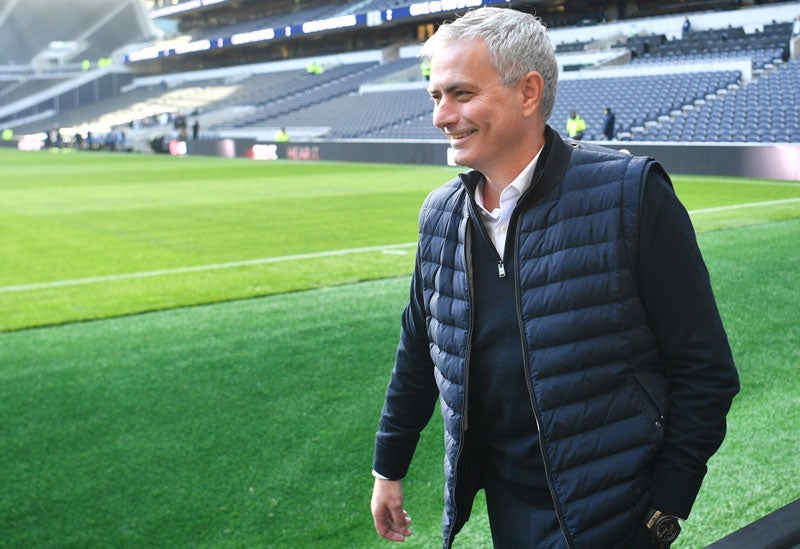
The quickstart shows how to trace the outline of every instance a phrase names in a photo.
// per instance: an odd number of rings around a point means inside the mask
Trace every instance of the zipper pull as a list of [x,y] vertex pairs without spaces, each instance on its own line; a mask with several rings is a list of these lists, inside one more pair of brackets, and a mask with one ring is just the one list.
[[506,272],[502,260],[498,262],[498,272],[499,278],[503,278],[506,276]]

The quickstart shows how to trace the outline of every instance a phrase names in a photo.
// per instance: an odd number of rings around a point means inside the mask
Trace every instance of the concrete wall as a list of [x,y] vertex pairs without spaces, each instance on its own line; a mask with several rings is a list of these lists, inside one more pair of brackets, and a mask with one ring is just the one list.
[[613,147],[619,149],[626,149],[633,154],[650,156],[659,160],[668,172],[674,174],[713,175],[800,181],[800,144],[783,144],[757,145],[743,144],[739,145],[699,144],[687,145],[683,144],[641,143],[630,142]]

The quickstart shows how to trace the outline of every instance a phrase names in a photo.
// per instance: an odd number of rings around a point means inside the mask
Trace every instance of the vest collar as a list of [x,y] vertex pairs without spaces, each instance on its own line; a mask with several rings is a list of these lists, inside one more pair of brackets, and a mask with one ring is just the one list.
[[[524,195],[525,200],[536,200],[544,196],[561,181],[566,171],[572,153],[573,147],[563,140],[548,124],[545,128],[545,143],[533,175],[533,184]],[[459,177],[469,196],[473,201],[476,187],[483,178],[483,173],[474,170],[459,174]]]

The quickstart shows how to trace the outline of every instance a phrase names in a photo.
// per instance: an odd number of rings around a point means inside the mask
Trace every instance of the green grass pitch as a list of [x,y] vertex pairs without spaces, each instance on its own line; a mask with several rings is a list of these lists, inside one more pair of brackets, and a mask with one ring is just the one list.
[[[257,162],[246,160],[105,154],[22,153],[0,149],[0,471],[0,547],[184,547],[377,548],[394,546],[377,538],[369,515],[371,448],[392,360],[412,265],[418,207],[428,191],[458,173],[454,168],[371,164]],[[800,184],[796,182],[674,176],[675,187],[695,223],[744,387],[729,416],[729,436],[711,463],[701,494],[676,548],[699,548],[798,498],[796,425],[800,422],[800,306],[796,278],[800,268]],[[423,548],[440,545],[442,475],[441,420],[435,416],[423,437],[405,488],[415,533],[405,546]],[[488,525],[479,503],[457,547],[490,547]]]

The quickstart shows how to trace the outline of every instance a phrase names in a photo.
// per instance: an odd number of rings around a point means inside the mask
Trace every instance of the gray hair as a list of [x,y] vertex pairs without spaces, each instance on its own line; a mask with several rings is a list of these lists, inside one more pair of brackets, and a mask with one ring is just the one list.
[[444,24],[424,43],[419,57],[430,59],[443,47],[459,40],[481,39],[488,49],[489,57],[499,74],[504,85],[513,85],[520,81],[524,75],[532,71],[540,73],[544,81],[544,88],[539,110],[545,122],[550,118],[555,103],[558,78],[558,68],[554,49],[546,33],[546,29],[538,17],[508,8],[482,7],[468,12],[455,20]]

